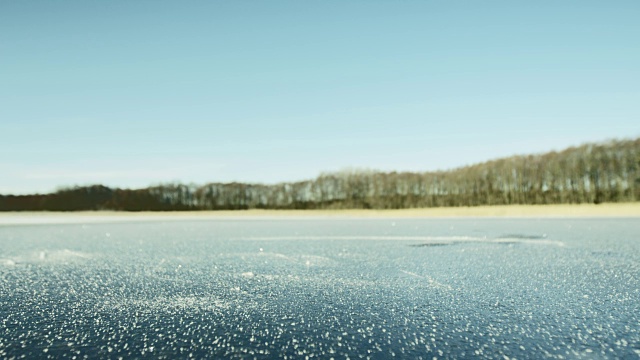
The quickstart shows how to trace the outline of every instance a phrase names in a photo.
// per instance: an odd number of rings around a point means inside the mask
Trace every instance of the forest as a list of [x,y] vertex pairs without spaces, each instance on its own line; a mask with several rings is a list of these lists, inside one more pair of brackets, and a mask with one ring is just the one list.
[[521,155],[498,159],[445,171],[425,172],[388,172],[352,170],[321,174],[316,179],[270,185],[243,183],[211,183],[203,185],[166,184],[140,189],[119,189],[99,185],[64,188],[49,194],[17,195],[0,195],[0,211],[68,211],[91,210],[148,211],[273,209],[390,209],[518,204],[569,204],[615,202],[631,202],[640,200],[640,138],[633,140],[615,140],[572,147],[559,152],[530,155]]

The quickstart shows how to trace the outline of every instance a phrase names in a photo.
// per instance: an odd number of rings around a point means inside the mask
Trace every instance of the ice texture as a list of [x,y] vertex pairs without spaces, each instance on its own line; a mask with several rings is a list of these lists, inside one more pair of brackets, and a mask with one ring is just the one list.
[[640,346],[640,222],[635,219],[298,219],[131,222],[76,224],[7,225],[0,228],[0,358],[287,358],[409,358],[413,359],[452,358],[638,358]]

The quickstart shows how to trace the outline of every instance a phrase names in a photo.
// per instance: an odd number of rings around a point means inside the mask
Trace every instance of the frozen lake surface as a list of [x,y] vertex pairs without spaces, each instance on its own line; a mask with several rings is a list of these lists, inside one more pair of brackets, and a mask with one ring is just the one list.
[[0,226],[0,358],[188,358],[388,358],[393,356],[403,358],[638,358],[640,354],[640,221],[635,219],[238,219],[85,223]]

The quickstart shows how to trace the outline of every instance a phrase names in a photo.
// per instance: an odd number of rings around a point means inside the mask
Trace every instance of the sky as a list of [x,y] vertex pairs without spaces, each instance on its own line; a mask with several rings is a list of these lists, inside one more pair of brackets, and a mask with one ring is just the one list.
[[94,1],[0,0],[0,192],[17,194],[53,191],[62,186],[97,184],[135,188],[168,182],[203,183],[235,181],[265,183],[311,179],[322,173],[352,168],[388,171],[425,171],[450,169],[495,158],[557,150],[582,143],[640,136],[640,3],[636,1],[458,1],[454,0],[352,1],[194,1]]

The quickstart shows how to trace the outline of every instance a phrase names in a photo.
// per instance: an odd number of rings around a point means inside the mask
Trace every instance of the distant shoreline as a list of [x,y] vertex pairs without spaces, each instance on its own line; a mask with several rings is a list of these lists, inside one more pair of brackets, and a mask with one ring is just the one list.
[[537,218],[547,218],[614,217],[640,217],[640,202],[632,203],[583,204],[575,205],[566,204],[558,205],[506,205],[467,207],[450,207],[386,210],[365,210],[361,209],[347,210],[257,210],[211,211],[132,212],[108,211],[49,212],[0,212],[0,225],[41,224],[101,222],[158,221],[175,220],[242,219],[335,218],[436,218],[469,217]]

